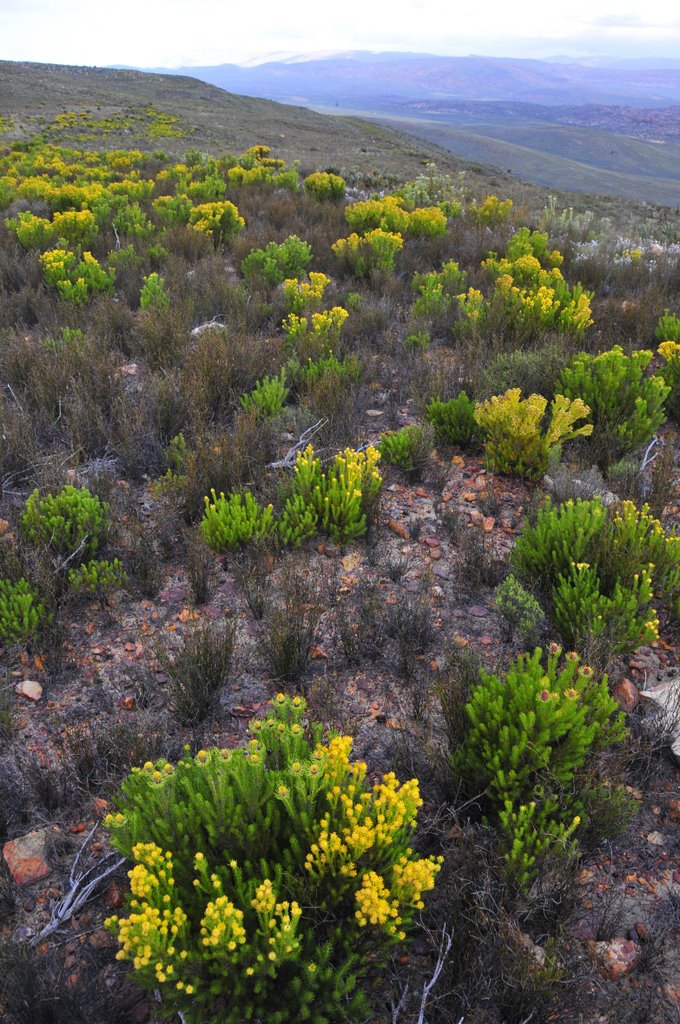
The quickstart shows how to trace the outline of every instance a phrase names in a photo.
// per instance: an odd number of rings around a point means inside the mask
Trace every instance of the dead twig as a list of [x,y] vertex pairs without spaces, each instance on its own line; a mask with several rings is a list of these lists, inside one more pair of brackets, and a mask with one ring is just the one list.
[[[430,993],[435,986],[442,971],[453,942],[453,929],[448,933],[446,924],[444,925],[441,936],[439,949],[436,963],[432,976],[428,982],[424,985],[417,1024],[426,1024],[425,1011]],[[462,1024],[462,1020],[458,1024]]]
[[108,863],[106,867],[101,867],[115,855],[111,853],[106,855],[100,863],[84,870],[78,872],[78,866],[85,850],[99,825],[95,825],[86,837],[76,856],[70,871],[68,882],[68,890],[60,901],[52,908],[49,922],[44,927],[31,941],[35,945],[54,932],[84,906],[92,897],[103,881],[118,870],[125,862],[125,858],[116,859],[113,863]]
[[294,464],[297,455],[308,443],[313,436],[328,422],[327,419],[320,419],[316,424],[304,431],[297,442],[291,447],[283,458],[272,462],[268,464],[268,468],[292,468]]

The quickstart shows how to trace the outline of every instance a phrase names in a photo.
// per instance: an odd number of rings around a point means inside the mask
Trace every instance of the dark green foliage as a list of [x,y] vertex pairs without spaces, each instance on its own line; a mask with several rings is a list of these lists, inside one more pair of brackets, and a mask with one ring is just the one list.
[[545,617],[538,601],[519,583],[514,575],[510,574],[495,590],[495,599],[496,607],[505,622],[509,640],[516,631],[525,649],[536,645],[545,626]]
[[575,356],[561,375],[556,386],[557,392],[573,399],[580,398],[590,407],[590,419],[594,427],[589,446],[592,457],[602,469],[649,441],[665,419],[664,402],[670,390],[661,377],[643,375],[652,358],[651,351],[638,351],[626,356],[619,345],[594,357],[586,352]]
[[269,242],[264,249],[255,249],[242,261],[241,270],[246,280],[250,282],[260,281],[271,287],[281,284],[286,278],[299,278],[303,276],[312,258],[311,246],[295,235],[291,235],[282,243]]
[[435,398],[427,407],[426,414],[429,423],[434,427],[436,442],[453,444],[462,447],[469,447],[481,433],[475,418],[475,404],[467,395],[466,391],[461,391],[457,397],[445,402]]
[[382,461],[387,464],[394,465],[405,473],[412,479],[418,479],[426,463],[432,447],[431,431],[417,425],[411,425],[396,432],[382,434],[379,446]]
[[571,853],[582,807],[572,782],[588,758],[625,737],[623,716],[608,690],[606,676],[597,682],[591,668],[580,665],[578,655],[571,653],[561,662],[561,649],[554,644],[544,665],[540,647],[531,655],[521,655],[502,676],[481,671],[479,684],[472,690],[466,709],[469,725],[463,745],[451,755],[453,769],[471,791],[482,794],[484,802],[497,817],[507,842],[504,857],[508,874],[523,888],[536,877],[538,860],[549,853]]

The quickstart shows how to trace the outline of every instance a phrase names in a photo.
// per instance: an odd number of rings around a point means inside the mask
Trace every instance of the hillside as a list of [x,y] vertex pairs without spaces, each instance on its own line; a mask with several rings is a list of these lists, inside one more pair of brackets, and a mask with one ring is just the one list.
[[678,1024],[680,990],[680,215],[667,207],[585,197],[580,208],[547,190],[459,161],[392,129],[230,95],[191,79],[49,66],[4,65],[0,161],[0,1020],[5,1024],[484,1024]]

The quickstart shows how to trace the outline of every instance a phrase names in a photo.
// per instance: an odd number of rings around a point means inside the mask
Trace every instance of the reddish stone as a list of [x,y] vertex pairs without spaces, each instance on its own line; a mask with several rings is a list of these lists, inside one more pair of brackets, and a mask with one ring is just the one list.
[[636,965],[640,954],[640,949],[638,945],[630,940],[620,937],[607,941],[598,942],[588,941],[586,945],[590,952],[592,957],[601,964],[603,974],[611,980],[616,980],[630,973]]
[[408,529],[404,524],[392,519],[388,523],[389,529],[398,536],[405,540],[410,539],[410,533]]
[[639,694],[638,690],[631,680],[624,678],[617,685],[614,689],[613,694],[622,709],[628,713],[632,712],[639,702]]
[[51,830],[44,829],[31,832],[24,836],[8,842],[3,846],[3,855],[14,880],[17,885],[26,885],[40,880],[48,876],[52,870],[46,862],[46,853],[47,837]]

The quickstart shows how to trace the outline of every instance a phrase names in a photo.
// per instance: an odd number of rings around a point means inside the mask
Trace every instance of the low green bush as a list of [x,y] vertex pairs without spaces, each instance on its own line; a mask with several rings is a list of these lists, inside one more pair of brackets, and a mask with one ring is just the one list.
[[339,202],[344,198],[346,185],[344,179],[338,175],[326,172],[314,172],[306,177],[303,182],[303,187],[306,193],[319,201],[326,201]]
[[465,391],[461,391],[458,396],[446,402],[435,399],[428,404],[426,411],[426,418],[433,427],[435,432],[435,439],[440,443],[446,443],[464,447],[468,447],[473,444],[480,432],[475,416],[475,403],[470,399]]
[[273,533],[275,528],[272,505],[261,507],[251,492],[247,490],[231,492],[227,497],[222,491],[219,496],[211,489],[212,502],[209,497],[205,497],[205,512],[200,524],[201,533],[207,545],[216,552],[235,551],[240,545],[265,539]]
[[392,772],[371,787],[366,778],[366,764],[350,761],[352,738],[335,736],[322,744],[320,724],[307,724],[305,700],[278,695],[268,717],[250,722],[251,739],[244,749],[199,751],[174,765],[164,761],[149,762],[128,777],[116,802],[119,809],[106,819],[114,848],[134,862],[127,916],[113,916],[105,923],[122,944],[117,957],[131,961],[143,986],[161,991],[166,1013],[182,1012],[188,1024],[239,1024],[246,1019],[285,1024],[292,1019],[320,1024],[365,1019],[369,1008],[361,983],[385,963],[391,949],[404,941],[426,892],[432,888],[440,864],[433,858],[419,858],[409,844],[421,802],[416,779],[401,785]]
[[382,462],[395,466],[410,476],[416,476],[420,474],[432,449],[432,431],[417,425],[411,425],[394,432],[381,434],[379,446]]
[[110,562],[106,560],[92,560],[68,571],[68,584],[75,593],[88,593],[100,596],[109,595],[125,586],[128,577],[120,560],[116,558]]
[[27,500],[24,514],[21,520],[21,532],[30,543],[45,545],[57,554],[77,565],[92,558],[107,538],[109,526],[109,506],[94,495],[85,487],[78,489],[68,484],[56,495],[48,494],[42,498],[37,487]]
[[655,599],[666,605],[676,618],[680,610],[680,537],[665,532],[660,522],[652,517],[646,505],[640,511],[629,500],[613,511],[607,510],[599,498],[589,500],[568,501],[554,509],[549,498],[533,524],[525,526],[511,557],[514,566],[522,576],[548,589],[552,600],[555,623],[566,642],[583,648],[599,637],[607,642],[611,653],[629,651],[658,637],[658,619],[651,602]]
[[281,415],[289,391],[285,384],[285,370],[279,376],[271,377],[266,377],[258,381],[251,392],[241,397],[240,404],[246,412],[257,410],[263,417],[270,419]]
[[5,645],[30,640],[37,634],[47,618],[44,606],[39,600],[38,596],[24,578],[14,581],[7,579],[0,579],[0,637]]
[[535,646],[539,639],[539,635],[545,626],[545,616],[537,599],[521,585],[514,575],[510,574],[495,590],[494,596],[496,608],[506,623],[508,639],[517,631],[524,648]]
[[310,245],[295,235],[291,235],[281,243],[270,242],[262,249],[253,249],[241,263],[241,272],[247,282],[260,281],[271,287],[281,284],[285,279],[302,278],[312,258],[312,251]]
[[557,384],[557,391],[572,399],[579,398],[588,405],[593,426],[593,432],[589,446],[595,460],[603,471],[627,453],[647,443],[665,419],[664,404],[670,390],[660,376],[643,376],[654,354],[647,350],[636,351],[627,356],[617,344],[612,349],[594,356],[585,352],[575,356],[561,374]]
[[574,834],[583,812],[575,780],[590,758],[625,737],[624,716],[609,693],[606,675],[597,681],[591,668],[581,665],[577,654],[571,653],[561,659],[561,648],[553,644],[544,665],[542,649],[519,656],[502,676],[480,670],[480,683],[474,687],[465,708],[469,725],[462,744],[452,755],[452,769],[471,791],[482,794],[482,801],[504,833],[506,871],[522,889],[529,886],[538,873],[541,858],[549,853],[559,856],[573,852]]

